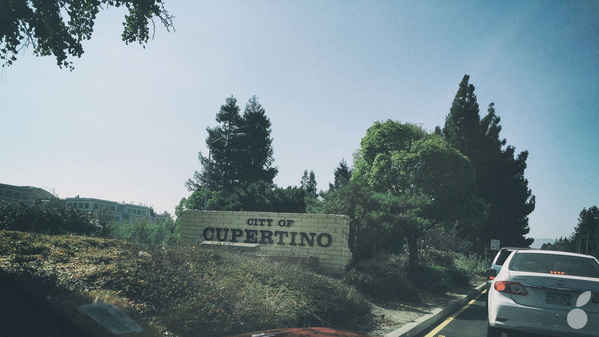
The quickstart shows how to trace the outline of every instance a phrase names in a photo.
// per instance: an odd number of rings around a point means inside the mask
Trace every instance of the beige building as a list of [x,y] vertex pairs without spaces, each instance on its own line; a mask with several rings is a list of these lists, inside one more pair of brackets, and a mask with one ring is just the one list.
[[121,203],[99,199],[91,198],[82,198],[78,196],[73,198],[67,198],[64,200],[66,207],[71,207],[83,211],[88,211],[98,215],[103,211],[108,215],[113,217],[118,222],[149,219],[153,220],[157,217],[162,217],[155,214],[153,210],[149,207],[140,205]]
[[71,207],[83,211],[88,211],[93,213],[97,216],[102,214],[102,212],[118,222],[150,219],[152,222],[158,219],[162,220],[166,220],[167,216],[162,214],[155,214],[152,208],[146,206],[116,202],[93,198],[80,198],[79,196],[62,200],[59,199],[51,193],[40,188],[28,186],[17,186],[5,184],[0,184],[0,203],[4,202],[12,204],[24,204],[29,206],[42,205],[51,201],[60,201],[67,207]]

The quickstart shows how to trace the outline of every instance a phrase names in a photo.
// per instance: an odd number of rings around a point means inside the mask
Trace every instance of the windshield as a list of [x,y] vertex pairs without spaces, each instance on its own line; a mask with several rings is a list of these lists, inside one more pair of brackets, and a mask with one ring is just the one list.
[[[582,253],[599,258],[599,150],[599,42],[599,1],[333,1],[16,0],[0,2],[0,336],[68,336],[62,328],[72,323],[75,336],[134,335],[138,330],[143,337],[220,337],[292,328],[326,328],[378,336],[419,335],[395,331],[423,322],[439,307],[444,315],[457,306],[449,302],[484,290],[480,303],[503,282],[514,252],[548,250]],[[532,263],[540,272],[561,274],[572,284],[599,284],[599,271],[592,261],[584,260],[549,266]],[[469,321],[485,331],[438,332],[436,336],[486,336],[488,316],[483,304],[482,318]],[[599,314],[599,288],[575,288],[593,293],[587,305],[581,307],[592,322]],[[569,298],[560,293],[540,300],[575,307],[578,293]],[[530,278],[558,281],[555,275],[530,273]],[[505,326],[521,315],[510,314],[498,321]],[[58,325],[52,335],[40,316]],[[569,275],[594,276],[580,281]]]
[[515,255],[512,259],[510,265],[510,270],[519,271],[541,273],[599,278],[599,266],[596,261],[590,258],[568,255],[564,255],[537,253],[528,253],[524,254],[520,253]]

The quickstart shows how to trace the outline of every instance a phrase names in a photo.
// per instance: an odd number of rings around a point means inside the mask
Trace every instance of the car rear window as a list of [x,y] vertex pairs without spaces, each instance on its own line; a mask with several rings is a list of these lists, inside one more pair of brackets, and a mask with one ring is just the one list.
[[510,262],[510,270],[531,272],[553,274],[579,276],[586,277],[599,278],[599,265],[594,259],[576,256],[551,254],[533,253],[521,253],[515,255]]
[[511,250],[502,250],[500,251],[495,264],[500,266],[504,264],[505,261],[510,255],[513,251]]

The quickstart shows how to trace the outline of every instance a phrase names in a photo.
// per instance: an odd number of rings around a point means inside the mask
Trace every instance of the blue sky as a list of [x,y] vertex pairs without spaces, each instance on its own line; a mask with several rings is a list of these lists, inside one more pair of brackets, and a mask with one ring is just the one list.
[[503,127],[501,136],[518,151],[530,151],[525,175],[538,203],[530,217],[531,237],[555,238],[571,234],[581,210],[599,203],[599,1],[293,1],[166,1],[166,7],[175,17],[175,33],[157,25],[155,37],[143,48],[136,44],[125,45],[120,39],[124,12],[118,8],[100,12],[91,41],[86,41],[82,58],[74,60],[75,71],[59,70],[53,57],[35,58],[30,48],[22,51],[14,65],[0,69],[0,144],[0,182],[53,189],[61,198],[79,196],[142,203],[172,214],[180,199],[189,195],[183,183],[200,169],[197,152],[206,153],[206,127],[215,127],[215,115],[228,96],[235,96],[242,110],[250,97],[256,95],[271,121],[275,164],[280,170],[274,182],[283,187],[298,185],[304,170],[314,170],[319,189],[326,189],[341,159],[351,164],[353,155],[371,123],[388,119],[419,124],[431,131],[442,126],[464,73],[470,75],[483,115],[489,103],[494,102]]

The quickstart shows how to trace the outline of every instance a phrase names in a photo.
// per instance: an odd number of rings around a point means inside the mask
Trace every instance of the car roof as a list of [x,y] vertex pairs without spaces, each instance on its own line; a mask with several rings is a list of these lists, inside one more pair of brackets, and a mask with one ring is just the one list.
[[595,259],[593,256],[589,255],[576,253],[559,251],[543,250],[523,250],[518,252],[518,253],[527,254],[532,253],[543,254],[560,255],[575,256],[589,258]]

